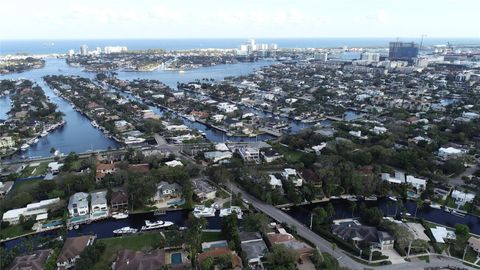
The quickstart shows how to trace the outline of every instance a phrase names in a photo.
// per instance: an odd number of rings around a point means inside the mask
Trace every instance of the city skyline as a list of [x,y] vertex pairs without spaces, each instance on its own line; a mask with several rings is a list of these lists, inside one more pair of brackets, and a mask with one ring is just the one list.
[[[304,0],[300,1],[263,1],[259,3],[252,1],[239,2],[212,0],[205,2],[188,1],[174,2],[143,0],[132,4],[126,1],[103,1],[99,3],[89,0],[81,2],[51,0],[39,2],[19,1],[10,1],[3,3],[4,10],[18,11],[4,13],[0,21],[5,26],[15,20],[15,27],[5,27],[0,30],[0,39],[111,39],[206,38],[304,38],[369,37],[417,37],[425,33],[428,37],[477,38],[479,34],[472,19],[479,4],[473,0],[430,0],[422,1],[370,0],[359,3],[347,0],[333,2]],[[18,12],[22,14],[21,20],[18,19]]]

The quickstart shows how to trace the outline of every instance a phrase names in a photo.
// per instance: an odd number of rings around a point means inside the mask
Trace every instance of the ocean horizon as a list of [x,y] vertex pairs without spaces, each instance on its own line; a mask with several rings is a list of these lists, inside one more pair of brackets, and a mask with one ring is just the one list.
[[[234,49],[245,43],[249,39],[245,38],[206,38],[202,39],[198,38],[173,38],[171,39],[29,39],[7,40],[0,40],[0,55],[17,54],[23,53],[30,54],[41,54],[64,53],[71,49],[78,51],[80,45],[85,44],[92,50],[97,47],[114,46],[126,46],[130,50],[155,49],[164,49],[168,51],[177,50],[200,49],[214,48],[219,49]],[[279,48],[331,48],[347,46],[348,47],[387,47],[390,41],[395,41],[397,38],[259,38],[254,40],[258,43],[277,43]],[[447,38],[425,38],[423,44],[427,46],[432,45],[444,45],[448,43],[455,45],[480,45],[480,38]],[[416,38],[403,38],[400,40],[409,42],[412,41],[420,43],[420,37]]]

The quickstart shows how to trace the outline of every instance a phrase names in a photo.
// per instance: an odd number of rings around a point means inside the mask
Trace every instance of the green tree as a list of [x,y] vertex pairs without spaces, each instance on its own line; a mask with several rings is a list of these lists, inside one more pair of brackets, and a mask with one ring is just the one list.
[[266,260],[269,266],[269,269],[282,270],[296,270],[296,265],[295,263],[298,257],[297,253],[293,250],[289,249],[283,245],[273,245],[269,253],[266,254]]
[[192,265],[193,268],[195,268],[197,261],[197,255],[200,250],[201,242],[201,237],[202,231],[205,227],[207,223],[205,218],[196,219],[191,213],[186,222],[188,228],[186,232],[186,237]]

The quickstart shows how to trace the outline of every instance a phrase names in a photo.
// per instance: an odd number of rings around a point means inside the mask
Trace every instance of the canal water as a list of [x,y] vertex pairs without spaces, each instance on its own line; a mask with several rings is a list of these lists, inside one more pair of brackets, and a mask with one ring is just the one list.
[[[145,225],[145,220],[156,221],[160,220],[173,222],[177,228],[180,227],[184,227],[190,211],[186,210],[180,210],[176,211],[169,211],[162,215],[155,216],[153,212],[136,214],[131,214],[128,218],[119,220],[113,219],[111,218],[87,224],[80,225],[78,229],[70,230],[67,233],[67,237],[71,237],[90,234],[96,234],[98,239],[109,238],[114,237],[113,230],[119,229],[123,227],[130,227],[138,229],[140,231],[141,227]],[[57,235],[56,231],[54,231],[41,233],[33,236],[19,238],[2,243],[2,246],[6,249],[10,249],[20,244],[21,242],[26,240],[31,241],[31,238],[46,237],[56,237]],[[207,222],[206,229],[217,230],[221,229],[221,219],[218,215],[218,210],[216,215],[218,216],[206,218]]]
[[[417,217],[429,221],[451,227],[453,227],[457,224],[463,224],[467,225],[472,233],[480,235],[480,218],[472,215],[466,215],[463,217],[457,216],[440,209],[432,208],[427,205],[417,210]],[[328,203],[318,203],[309,205],[291,207],[290,210],[284,211],[309,227],[310,224],[310,214],[313,209],[317,207],[325,207]],[[394,206],[388,206],[389,199],[385,198],[381,199],[379,197],[378,201],[365,201],[366,206],[369,207],[377,206],[385,215],[391,216],[395,215],[396,210],[398,215],[401,211],[400,207],[395,208],[395,202],[392,202]],[[350,202],[346,200],[339,199],[330,201],[335,208],[336,214],[335,218],[337,219],[352,218],[352,212],[349,206]],[[413,217],[415,213],[416,203],[413,201],[406,201],[402,202],[406,209]],[[353,217],[358,217],[359,210],[361,201],[358,201],[356,209],[353,214]]]
[[11,107],[10,100],[11,102],[10,96],[6,95],[0,97],[0,120],[6,120],[8,117],[7,113],[8,113]]

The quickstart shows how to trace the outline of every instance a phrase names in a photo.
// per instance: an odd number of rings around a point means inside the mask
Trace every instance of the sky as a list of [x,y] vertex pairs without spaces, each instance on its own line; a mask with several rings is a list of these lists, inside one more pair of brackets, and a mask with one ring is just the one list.
[[98,39],[131,38],[308,38],[335,37],[418,37],[423,34],[429,37],[461,37],[480,38],[480,0],[292,0],[104,0],[0,0],[0,40],[15,39]]

